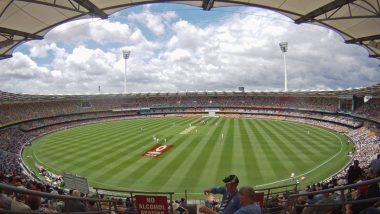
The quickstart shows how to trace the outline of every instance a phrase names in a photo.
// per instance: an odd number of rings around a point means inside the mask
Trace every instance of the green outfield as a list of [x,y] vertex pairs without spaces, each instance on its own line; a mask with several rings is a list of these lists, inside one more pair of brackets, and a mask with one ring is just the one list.
[[[257,187],[276,186],[291,183],[290,175],[305,176],[303,184],[319,181],[331,175],[346,165],[350,158],[347,154],[352,146],[344,136],[321,128],[282,121],[229,118],[208,118],[192,117],[190,118],[164,118],[125,120],[86,125],[49,134],[34,141],[32,145],[26,148],[23,154],[24,161],[34,171],[39,164],[58,175],[64,172],[71,172],[88,178],[91,186],[110,188],[123,188],[139,190],[160,191],[173,191],[177,193],[182,193],[186,190],[194,197],[201,193],[203,189],[215,185],[222,185],[221,179],[229,174],[237,174],[242,185],[253,185]],[[153,136],[160,139],[159,143],[164,144],[164,140],[173,147],[158,157],[144,157],[143,154],[157,144],[153,141]],[[208,120],[208,124],[201,124],[202,120]]]

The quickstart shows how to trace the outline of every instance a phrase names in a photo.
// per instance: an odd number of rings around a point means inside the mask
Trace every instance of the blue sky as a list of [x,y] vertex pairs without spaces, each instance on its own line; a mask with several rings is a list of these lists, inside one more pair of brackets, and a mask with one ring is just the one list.
[[283,90],[283,66],[282,55],[277,43],[284,41],[289,41],[289,51],[287,55],[288,69],[288,86],[290,90],[339,89],[368,86],[380,82],[380,61],[368,58],[366,49],[353,45],[347,45],[338,34],[325,28],[308,24],[296,25],[288,18],[272,11],[249,7],[229,7],[204,11],[197,7],[171,4],[157,4],[133,7],[116,13],[106,20],[92,19],[71,22],[57,27],[47,34],[44,40],[29,42],[17,48],[13,58],[1,61],[0,65],[2,84],[0,90],[27,93],[60,94],[96,93],[99,84],[103,93],[113,93],[122,92],[124,87],[124,61],[120,50],[127,49],[133,51],[128,62],[128,92],[158,91],[163,92],[173,91],[236,90],[240,86],[245,86],[247,90]]

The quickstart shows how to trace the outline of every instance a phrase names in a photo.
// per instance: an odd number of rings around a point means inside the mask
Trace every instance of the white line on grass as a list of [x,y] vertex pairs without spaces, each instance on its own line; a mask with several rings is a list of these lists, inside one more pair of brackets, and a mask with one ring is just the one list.
[[[315,167],[303,173],[296,176],[295,177],[306,175],[318,169],[336,157],[342,152],[343,148],[343,144],[342,139],[337,136],[336,133],[327,130],[316,126],[314,126],[307,124],[303,124],[301,125],[311,126],[311,127],[319,129],[332,135],[339,140],[341,146],[339,152],[338,152],[327,160]],[[124,187],[118,186],[110,184],[100,182],[90,179],[87,180],[91,182],[91,183],[95,183],[106,186],[109,186],[122,189],[127,189]],[[286,178],[288,179],[284,179],[255,186],[255,187],[259,187],[266,186],[282,182],[293,179],[294,178]],[[41,165],[44,165],[56,171],[61,171],[49,166],[49,165],[44,163],[38,159],[37,154],[36,156],[33,150],[33,155]],[[186,193],[188,194],[195,195],[199,195],[204,193]],[[298,124],[300,124],[295,122],[289,121],[286,122]],[[184,194],[182,193],[175,193],[178,194]]]
[[[312,126],[310,127],[317,128],[332,135],[339,140],[340,144],[340,150],[333,156],[324,162],[308,171],[303,173],[296,176],[297,177],[301,176],[306,175],[318,169],[333,159],[341,153],[343,149],[343,144],[341,138],[339,138],[336,134],[331,131],[326,130],[322,128],[314,126]],[[255,186],[256,187],[258,187],[270,185],[282,182],[293,179],[294,178],[286,178],[288,179],[284,179],[268,183]],[[97,183],[102,185],[115,187],[117,188],[121,188],[125,189],[125,187],[115,186],[115,185],[103,183],[91,180],[88,180],[94,183]],[[188,193],[186,194],[196,195],[200,195],[204,193]],[[176,192],[176,194],[183,194],[185,193],[180,193]],[[305,125],[307,124],[302,124]],[[308,126],[310,126],[309,124]]]
[[[342,152],[343,148],[343,144],[341,138],[340,138],[334,133],[330,131],[328,131],[322,128],[314,126],[311,127],[317,128],[326,132],[333,135],[333,136],[339,140],[341,147],[340,145],[340,150],[335,155],[331,157],[327,160],[319,165],[308,171],[303,173],[296,176],[294,177],[298,177],[301,176],[306,175],[318,169],[325,164],[333,159]],[[288,179],[284,179],[268,183],[255,186],[256,187],[258,187],[270,185],[282,182],[293,179],[294,178],[286,178]],[[199,195],[204,193],[188,193],[186,194]],[[182,193],[178,193],[176,194],[180,194]],[[304,123],[303,125],[305,125]]]
[[52,167],[49,165],[45,163],[40,160],[39,159],[35,153],[34,152],[33,150],[33,155],[38,162],[42,165],[46,166],[46,167],[55,171],[58,173],[58,172],[62,172],[62,170]]
[[[341,153],[343,149],[343,144],[341,138],[340,138],[334,133],[330,131],[328,131],[319,127],[313,126],[311,126],[317,128],[326,132],[333,135],[333,136],[339,140],[341,146],[339,152],[337,152],[334,156],[330,157],[330,158],[319,165],[306,172],[303,173],[296,176],[294,177],[298,177],[301,176],[306,175],[318,169],[322,166],[324,165],[333,159]],[[286,178],[288,179],[284,179],[268,183],[255,186],[258,187],[265,186],[274,184],[282,182],[293,179],[294,178]]]

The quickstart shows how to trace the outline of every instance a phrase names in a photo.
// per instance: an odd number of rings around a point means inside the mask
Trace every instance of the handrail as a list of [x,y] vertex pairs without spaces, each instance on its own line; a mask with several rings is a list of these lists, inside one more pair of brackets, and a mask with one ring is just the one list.
[[27,189],[21,188],[1,183],[0,184],[0,190],[3,190],[11,192],[23,193],[24,194],[37,196],[50,198],[54,198],[68,200],[79,200],[83,201],[102,202],[117,202],[113,200],[94,198],[88,198],[78,197],[63,195],[56,195],[48,193],[35,191]]
[[176,193],[172,192],[153,192],[137,190],[118,189],[109,189],[105,188],[93,187],[95,190],[108,191],[112,192],[129,193],[135,193],[152,194],[157,194],[168,195],[173,194],[173,195]]
[[294,186],[292,187],[297,186],[299,185],[297,184],[286,184],[288,185],[278,186],[265,188],[257,189],[254,190],[257,191],[264,191],[270,189],[274,190],[272,189],[278,189],[288,187]]
[[336,201],[336,203],[317,204],[299,205],[294,205],[297,207],[325,207],[341,205],[348,204],[358,204],[363,203],[376,201],[380,201],[380,197],[375,197],[377,198],[371,198],[359,200],[341,201]]
[[315,195],[318,194],[328,193],[342,190],[349,189],[356,187],[365,185],[369,184],[378,183],[380,182],[380,178],[376,178],[374,179],[373,179],[365,181],[359,183],[342,186],[334,188],[317,191],[302,193],[296,194],[292,194],[287,197],[292,198],[293,198],[301,196]]
[[[380,197],[360,200],[347,200],[347,198],[345,194],[345,190],[355,188],[360,186],[372,184],[380,182],[380,178],[377,178],[365,181],[354,184],[347,185],[334,188],[317,191],[294,194],[289,195],[288,198],[286,202],[286,206],[289,210],[287,211],[289,211],[296,207],[302,208],[303,207],[327,207],[340,206],[346,204],[352,204],[367,203],[371,202],[378,201],[380,200]],[[340,198],[332,203],[320,204],[297,204],[296,201],[298,197],[303,196],[315,195],[320,194],[331,193],[333,192],[340,192]]]

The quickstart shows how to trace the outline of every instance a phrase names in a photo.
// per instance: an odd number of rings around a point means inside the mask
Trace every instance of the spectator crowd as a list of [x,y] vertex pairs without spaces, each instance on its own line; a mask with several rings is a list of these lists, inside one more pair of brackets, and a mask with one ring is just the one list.
[[[226,116],[230,114],[235,116],[234,111],[248,117],[284,120],[313,125],[344,133],[351,139],[355,146],[355,150],[350,154],[355,161],[353,165],[348,167],[330,179],[308,186],[305,191],[310,192],[358,182],[380,176],[380,149],[378,140],[372,131],[378,127],[372,127],[355,118],[331,113],[337,111],[338,99],[334,98],[299,97],[263,97],[241,96],[174,96],[117,98],[109,98],[79,101],[58,101],[31,103],[0,104],[0,126],[22,121],[29,120],[18,124],[0,128],[0,182],[9,184],[19,187],[54,194],[66,194],[59,187],[33,180],[23,173],[20,154],[23,146],[29,143],[35,137],[48,132],[72,126],[105,120],[140,117],[137,108],[150,107],[145,114],[163,114],[174,113],[178,115],[188,112],[203,112],[199,109],[218,107]],[[85,211],[99,209],[95,204],[78,201],[68,207],[63,201],[46,199],[38,197],[0,192],[0,209],[23,210],[37,210],[49,213],[61,212],[67,210]],[[354,114],[378,119],[380,115],[379,99],[372,99],[367,103],[363,103]],[[338,200],[343,196],[333,194],[305,198],[300,198],[298,203],[303,204],[325,203]],[[364,190],[356,189],[355,194],[347,193],[353,199],[380,196],[380,187],[369,187]],[[134,213],[133,204],[127,201],[120,201],[118,206],[124,208],[119,213]],[[345,214],[357,214],[371,206],[359,208],[354,205],[344,207]],[[45,170],[40,170],[43,174],[56,183],[61,182],[60,178]],[[297,213],[316,213],[315,209],[305,209],[293,211]],[[74,196],[85,196],[76,190],[75,190],[67,194]],[[331,212],[343,212],[339,208]]]
[[[237,108],[262,109],[287,109],[336,113],[339,109],[339,99],[336,97],[308,97],[296,96],[292,97],[274,96],[245,96],[237,94],[231,95],[220,95],[216,96],[206,95],[188,95],[184,96],[172,94],[162,95],[130,96],[132,97],[122,96],[95,96],[84,99],[75,98],[64,100],[57,100],[40,102],[10,103],[4,103],[0,104],[0,126],[22,121],[64,115],[68,115],[82,113],[88,113],[100,111],[108,111],[116,109],[130,109],[151,108],[174,107],[207,108],[211,107],[226,108],[232,107]],[[352,114],[358,116],[370,118],[376,120],[380,120],[380,99],[374,98],[368,102],[358,105],[357,109]],[[331,116],[324,114],[325,120],[332,120]],[[348,123],[352,123],[349,118],[340,118]]]
[[[353,160],[352,164],[331,178],[316,184],[308,185],[302,193],[311,193],[316,191],[332,189],[333,188],[350,184],[359,184],[365,181],[380,177],[380,143],[371,132],[373,127],[363,127],[358,129],[352,130],[346,134],[352,140],[355,145],[355,149],[352,153]],[[351,201],[356,201],[380,197],[380,189],[377,183],[367,185],[360,185],[356,188],[344,190],[343,194],[339,191],[327,193],[316,194],[305,196],[300,196],[296,201],[296,205],[299,205],[293,211],[294,214],[325,213],[348,214],[376,214],[380,213],[380,200],[371,202],[353,203]],[[335,204],[334,206],[310,207],[303,207],[303,205],[312,205]],[[350,200],[346,205],[337,205],[344,198]]]

